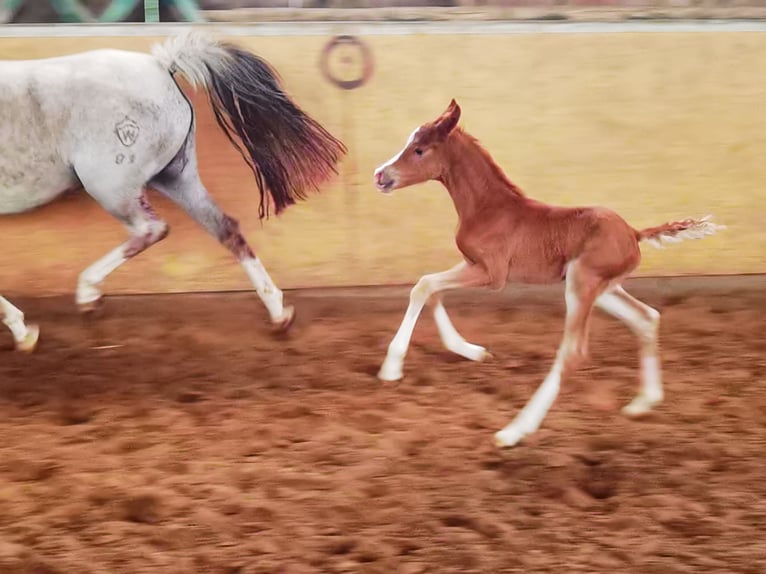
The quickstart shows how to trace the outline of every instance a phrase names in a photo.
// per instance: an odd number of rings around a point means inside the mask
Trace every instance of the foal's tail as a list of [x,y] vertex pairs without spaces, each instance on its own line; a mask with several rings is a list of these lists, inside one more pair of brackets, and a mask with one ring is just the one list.
[[343,144],[297,106],[281,87],[278,75],[265,60],[236,46],[218,41],[200,33],[190,32],[172,38],[153,47],[152,52],[157,61],[172,74],[179,73],[195,88],[206,88],[218,124],[241,154],[253,172],[260,189],[261,199],[259,213],[261,218],[269,216],[269,204],[265,189],[270,191],[276,213],[306,196],[306,192],[316,190],[337,171],[337,164],[347,150]]
[[725,226],[714,223],[710,214],[699,219],[687,219],[680,221],[666,223],[659,226],[647,228],[636,232],[639,241],[646,241],[657,247],[662,247],[664,243],[677,243],[687,239],[700,239],[708,235],[713,235],[718,231],[726,228]]

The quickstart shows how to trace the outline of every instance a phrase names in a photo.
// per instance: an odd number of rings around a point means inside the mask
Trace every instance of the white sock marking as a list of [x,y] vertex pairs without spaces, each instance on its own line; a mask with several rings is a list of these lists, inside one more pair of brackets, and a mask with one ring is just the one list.
[[411,291],[409,303],[402,322],[396,334],[389,345],[386,357],[377,376],[383,381],[393,381],[401,379],[403,375],[403,361],[408,349],[412,334],[418,318],[430,294],[429,280],[427,276],[423,276]]
[[76,295],[76,302],[81,305],[97,301],[101,296],[101,292],[98,287],[108,275],[114,271],[127,260],[123,255],[128,244],[126,243],[111,251],[106,255],[85,269],[79,276]]
[[242,260],[241,263],[252,283],[256,291],[266,308],[271,318],[272,322],[278,322],[284,319],[283,295],[273,282],[259,258],[255,257]]
[[8,301],[5,297],[0,296],[0,307],[3,313],[3,322],[10,330],[16,343],[23,343],[29,334],[29,330],[24,321],[24,316],[23,312]]
[[634,333],[638,337],[640,345],[640,367],[641,389],[637,396],[627,405],[623,409],[623,413],[630,415],[638,415],[647,412],[663,399],[660,362],[657,353],[657,336],[660,314],[656,310],[632,297],[624,291],[621,286],[617,286],[610,292],[602,294],[596,301],[597,306],[608,313],[624,322]]
[[440,299],[434,306],[434,317],[441,340],[447,349],[470,360],[477,361],[483,360],[488,354],[485,348],[468,342],[462,337],[451,322],[444,306]]
[[569,332],[571,317],[576,316],[580,306],[580,301],[574,289],[572,274],[574,270],[572,261],[567,270],[567,277],[565,293],[566,309],[566,322],[564,336],[559,348],[553,365],[543,382],[528,402],[511,423],[495,434],[495,441],[498,446],[505,447],[514,446],[525,436],[534,432],[539,428],[553,403],[559,394],[561,379],[567,357],[570,353],[577,351],[571,347],[577,343]]

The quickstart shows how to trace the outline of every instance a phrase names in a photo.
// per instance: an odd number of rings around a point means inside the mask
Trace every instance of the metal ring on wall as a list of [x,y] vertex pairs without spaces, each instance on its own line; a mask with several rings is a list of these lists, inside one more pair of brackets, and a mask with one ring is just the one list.
[[[323,74],[326,79],[338,87],[345,90],[350,90],[355,89],[365,84],[371,78],[373,71],[373,59],[371,51],[367,45],[355,36],[345,35],[341,35],[335,37],[325,45],[320,58],[320,67]],[[333,51],[343,45],[350,45],[356,48],[362,60],[362,68],[359,77],[349,80],[345,80],[334,75],[330,69],[330,57]]]

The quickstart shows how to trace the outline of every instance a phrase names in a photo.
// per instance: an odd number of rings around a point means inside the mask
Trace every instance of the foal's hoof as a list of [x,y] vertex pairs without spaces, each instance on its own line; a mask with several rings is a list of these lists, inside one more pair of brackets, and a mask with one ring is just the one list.
[[639,394],[627,405],[621,409],[623,415],[633,418],[639,417],[647,414],[651,412],[654,406],[660,403],[662,399],[652,399],[643,394]]
[[525,433],[513,427],[507,427],[495,433],[494,438],[495,445],[499,448],[509,448],[517,445],[524,437]]
[[16,349],[19,351],[30,353],[35,350],[39,337],[39,328],[36,324],[27,325],[27,335],[23,340],[16,343]]
[[100,313],[103,309],[103,297],[99,297],[99,298],[92,301],[87,302],[83,303],[78,303],[78,308],[81,314],[86,315],[95,315]]
[[385,382],[395,382],[401,380],[403,377],[403,371],[400,369],[392,369],[383,367],[378,371],[377,377],[380,381]]
[[493,358],[492,354],[485,348],[481,346],[465,342],[461,344],[455,344],[447,345],[447,349],[466,359],[477,362],[485,361]]
[[275,331],[279,333],[283,333],[288,331],[294,322],[295,318],[295,308],[292,306],[286,306],[283,310],[283,314],[281,318],[273,323]]

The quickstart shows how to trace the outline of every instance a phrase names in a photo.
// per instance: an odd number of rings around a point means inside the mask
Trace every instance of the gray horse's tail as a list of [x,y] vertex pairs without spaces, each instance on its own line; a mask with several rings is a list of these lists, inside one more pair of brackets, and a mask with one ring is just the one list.
[[337,164],[347,150],[343,144],[297,106],[281,87],[278,75],[265,60],[236,46],[217,41],[203,34],[192,32],[169,38],[165,43],[154,46],[152,52],[157,61],[172,74],[179,73],[195,88],[206,89],[218,124],[252,169],[260,189],[261,199],[259,213],[261,218],[269,216],[269,203],[265,190],[270,193],[276,213],[306,196],[307,192],[316,190],[337,171]]

